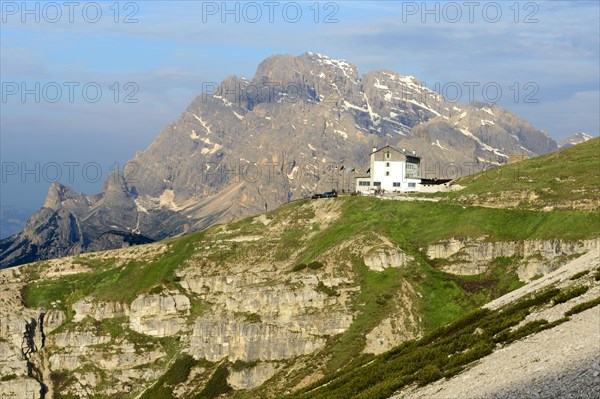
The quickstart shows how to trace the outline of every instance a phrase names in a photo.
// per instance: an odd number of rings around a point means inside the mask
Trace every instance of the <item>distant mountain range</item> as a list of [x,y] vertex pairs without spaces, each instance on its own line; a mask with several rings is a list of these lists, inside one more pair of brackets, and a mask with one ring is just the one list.
[[372,147],[388,144],[413,150],[423,158],[423,175],[443,175],[451,161],[462,175],[480,170],[484,165],[503,165],[511,155],[535,156],[558,150],[558,144],[549,136],[521,118],[496,105],[473,103],[465,105],[447,102],[412,76],[403,76],[391,71],[374,71],[359,75],[357,68],[348,62],[309,52],[301,55],[274,55],[261,62],[252,80],[230,76],[212,93],[198,96],[176,121],[166,126],[148,148],[136,154],[124,171],[109,176],[102,193],[92,196],[77,193],[68,187],[53,183],[42,209],[32,216],[21,233],[0,241],[0,267],[84,252],[115,248],[158,240],[260,212],[320,190],[352,188],[353,173],[339,173],[342,164],[363,173]]
[[582,143],[594,138],[594,137],[588,134],[581,132],[579,132],[574,134],[568,138],[559,142],[559,148],[563,149],[566,148],[574,146],[574,145]]

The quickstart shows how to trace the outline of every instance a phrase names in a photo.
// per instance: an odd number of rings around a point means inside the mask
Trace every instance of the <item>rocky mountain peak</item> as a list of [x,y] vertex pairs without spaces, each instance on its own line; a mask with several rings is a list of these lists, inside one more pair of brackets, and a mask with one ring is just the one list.
[[[536,129],[528,122],[496,105],[447,103],[444,98],[423,85],[417,78],[386,70],[371,71],[360,75],[357,67],[344,60],[336,60],[320,54],[308,52],[300,55],[273,55],[260,63],[252,80],[232,75],[227,76],[220,84],[198,96],[174,122],[166,126],[145,150],[138,152],[125,174],[135,179],[123,179],[123,171],[109,176],[103,192],[94,196],[77,195],[73,190],[59,185],[51,187],[45,206],[54,209],[59,206],[68,210],[79,225],[85,240],[80,240],[78,250],[101,249],[98,239],[109,230],[143,235],[156,240],[256,213],[320,191],[353,189],[353,176],[332,172],[344,165],[365,171],[370,150],[387,144],[417,151],[427,165],[443,165],[448,162],[502,165],[512,155],[534,156],[556,150],[557,144],[546,134]],[[13,264],[18,261],[17,249],[31,241],[30,237],[16,235],[3,245],[2,258]],[[44,226],[45,213],[36,218]]]
[[53,182],[48,189],[48,193],[43,205],[44,208],[48,208],[56,210],[62,207],[64,201],[71,199],[76,199],[79,195],[71,188],[63,185],[57,182]]

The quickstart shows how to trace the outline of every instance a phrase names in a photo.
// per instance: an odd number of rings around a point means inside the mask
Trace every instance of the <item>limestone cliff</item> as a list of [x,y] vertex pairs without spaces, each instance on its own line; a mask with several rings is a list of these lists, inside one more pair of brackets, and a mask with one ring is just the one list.
[[[191,398],[207,386],[229,387],[225,396],[277,397],[296,390],[355,361],[383,353],[455,317],[448,310],[458,309],[462,312],[506,292],[505,279],[516,282],[551,272],[572,258],[598,248],[593,232],[581,228],[579,240],[555,239],[536,232],[526,239],[506,240],[507,222],[513,217],[509,210],[470,208],[450,204],[404,203],[368,198],[343,198],[299,201],[272,212],[159,243],[52,260],[0,271],[0,397],[5,398],[48,398],[71,394],[80,397],[150,397],[158,385],[168,387],[174,398]],[[463,220],[481,224],[480,217],[494,221],[485,234],[461,235]],[[485,284],[470,287],[468,274],[479,273]],[[564,214],[570,218],[590,217],[583,214]],[[531,211],[530,217],[545,216]],[[553,220],[539,221],[541,227]]]

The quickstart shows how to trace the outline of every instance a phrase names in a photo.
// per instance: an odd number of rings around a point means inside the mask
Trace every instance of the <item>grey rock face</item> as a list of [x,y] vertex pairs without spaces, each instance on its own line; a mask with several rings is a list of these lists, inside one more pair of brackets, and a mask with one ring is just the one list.
[[[231,76],[225,79],[213,93],[198,96],[174,122],[165,127],[149,147],[135,156],[123,171],[110,176],[102,193],[95,196],[78,195],[70,188],[55,184],[50,189],[43,209],[32,217],[24,231],[0,242],[0,267],[82,252],[113,248],[161,239],[271,209],[285,202],[321,191],[352,189],[354,175],[366,172],[369,154],[373,146],[391,145],[414,150],[422,157],[425,177],[452,177],[445,167],[450,162],[460,165],[457,173],[466,174],[482,170],[484,166],[506,163],[510,155],[535,155],[557,150],[556,142],[521,118],[495,105],[475,104],[462,105],[446,103],[443,98],[424,86],[416,79],[388,71],[373,71],[360,76],[356,67],[347,62],[312,53],[298,55],[274,55],[260,63],[252,80]],[[349,170],[356,168],[356,173],[338,172],[342,164]]]

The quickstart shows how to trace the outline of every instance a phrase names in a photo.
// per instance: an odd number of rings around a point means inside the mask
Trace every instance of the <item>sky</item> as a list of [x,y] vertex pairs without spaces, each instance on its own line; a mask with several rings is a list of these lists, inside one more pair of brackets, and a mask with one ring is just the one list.
[[416,77],[427,86],[463,104],[473,99],[494,101],[560,140],[582,130],[596,137],[600,129],[600,7],[597,1],[482,2],[342,1],[305,2],[267,1],[246,2],[178,1],[41,2],[0,1],[0,151],[1,165],[0,208],[40,208],[51,182],[57,180],[89,195],[100,191],[109,170],[119,167],[150,143],[165,125],[175,120],[207,83],[219,82],[229,75],[252,77],[259,63],[272,54],[300,54],[310,50],[357,65],[360,74],[381,68]]

